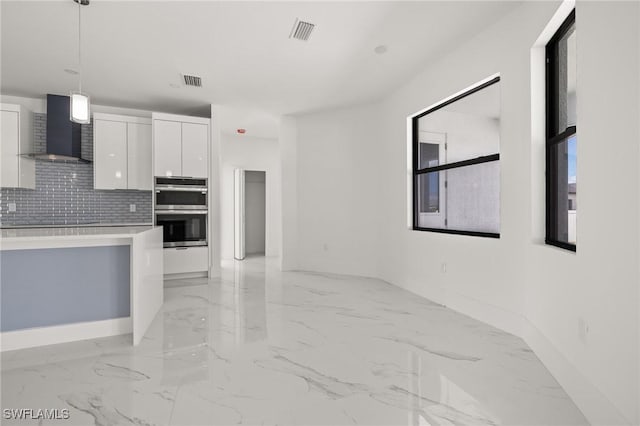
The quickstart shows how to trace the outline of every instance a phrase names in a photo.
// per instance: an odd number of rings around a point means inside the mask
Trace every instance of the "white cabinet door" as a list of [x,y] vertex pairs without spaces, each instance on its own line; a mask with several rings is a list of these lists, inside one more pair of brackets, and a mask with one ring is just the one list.
[[208,271],[208,247],[181,247],[177,248],[166,248],[163,250],[164,274],[175,274],[201,272]]
[[182,163],[181,123],[176,121],[154,120],[154,176],[183,176]]
[[0,184],[3,187],[19,187],[19,117],[18,112],[2,110],[0,118],[0,127],[1,131],[0,136],[0,169],[1,167]]
[[127,122],[100,120],[94,120],[94,162],[95,178],[94,187],[97,189],[127,189],[127,179],[128,167],[127,160],[128,156],[127,143]]
[[22,155],[34,153],[33,136],[33,113],[27,109],[20,107],[19,118],[19,154],[20,154],[18,162],[19,174],[18,183],[19,187],[24,188],[35,189],[35,167],[36,161],[31,158],[27,158]]
[[186,123],[182,123],[182,176],[208,178],[208,126],[204,124]]
[[127,126],[128,158],[128,189],[147,190],[152,190],[152,149],[151,124],[133,123],[129,122]]

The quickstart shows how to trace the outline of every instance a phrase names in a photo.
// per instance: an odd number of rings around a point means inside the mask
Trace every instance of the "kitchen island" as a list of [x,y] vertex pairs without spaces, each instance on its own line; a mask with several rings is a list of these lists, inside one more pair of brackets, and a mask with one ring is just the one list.
[[163,252],[162,229],[149,226],[61,227],[2,229],[0,239],[0,284],[1,294],[0,347],[2,351],[122,334],[132,333],[134,346],[140,342],[163,302]]

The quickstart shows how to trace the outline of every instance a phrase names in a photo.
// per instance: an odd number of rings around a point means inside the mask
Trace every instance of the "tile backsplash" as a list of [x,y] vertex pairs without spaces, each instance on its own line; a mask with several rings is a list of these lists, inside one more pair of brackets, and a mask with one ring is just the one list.
[[[36,161],[36,190],[16,188],[0,188],[0,226],[36,225],[61,225],[95,223],[105,224],[116,223],[152,223],[152,191],[122,190],[93,190],[93,164],[59,163],[44,161]],[[35,114],[34,115],[34,147],[37,152],[45,152],[46,138],[46,114]],[[82,126],[82,157],[88,160],[93,160],[93,130],[90,124]],[[9,205],[15,203],[16,211],[9,211]],[[130,204],[135,204],[135,212],[130,212]]]

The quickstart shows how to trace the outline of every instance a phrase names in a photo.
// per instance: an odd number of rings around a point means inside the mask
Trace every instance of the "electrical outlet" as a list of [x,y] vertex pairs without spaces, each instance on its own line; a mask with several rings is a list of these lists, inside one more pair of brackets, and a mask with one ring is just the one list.
[[136,204],[130,204],[129,207],[130,212],[136,212]]
[[17,210],[17,208],[16,203],[8,203],[8,211],[11,212],[16,212]]
[[328,251],[328,244],[324,243],[323,245],[323,249],[325,252]]
[[447,263],[445,262],[444,261],[441,265],[441,271],[442,273],[446,273],[447,271]]

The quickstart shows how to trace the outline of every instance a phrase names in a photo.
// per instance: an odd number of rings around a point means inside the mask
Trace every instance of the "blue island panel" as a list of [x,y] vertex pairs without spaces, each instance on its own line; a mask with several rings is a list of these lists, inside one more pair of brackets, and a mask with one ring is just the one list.
[[0,251],[0,330],[4,332],[32,328],[127,317],[130,315],[130,246],[116,246],[15,250]]

